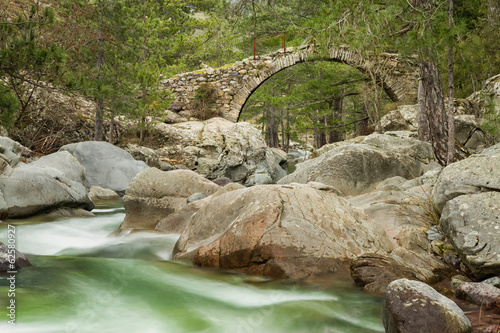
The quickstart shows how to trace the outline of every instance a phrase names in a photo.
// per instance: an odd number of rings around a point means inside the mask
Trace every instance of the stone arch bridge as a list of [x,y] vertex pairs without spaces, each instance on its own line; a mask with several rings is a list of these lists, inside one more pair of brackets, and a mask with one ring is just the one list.
[[183,118],[189,118],[196,115],[195,102],[197,91],[202,87],[206,88],[209,84],[214,96],[210,104],[206,106],[211,112],[233,122],[237,122],[244,105],[252,93],[264,82],[273,75],[282,70],[297,64],[312,60],[319,60],[339,62],[353,67],[368,75],[373,74],[377,82],[393,101],[416,102],[418,82],[418,67],[414,59],[409,58],[403,59],[397,54],[385,53],[364,58],[356,52],[350,50],[346,47],[338,47],[330,50],[327,56],[319,57],[312,48],[303,48],[299,49],[287,48],[285,52],[281,50],[265,56],[260,56],[255,61],[253,57],[215,69],[207,68],[192,72],[179,74],[167,80],[162,80],[162,86],[173,93],[174,99],[169,109]]

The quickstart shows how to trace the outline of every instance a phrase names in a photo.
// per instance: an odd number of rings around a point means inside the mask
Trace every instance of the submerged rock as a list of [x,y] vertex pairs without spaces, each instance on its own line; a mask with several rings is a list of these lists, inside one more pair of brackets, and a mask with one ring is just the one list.
[[[14,271],[20,268],[32,266],[31,264],[24,254],[14,249],[14,258],[8,246],[0,242],[0,273],[10,271]],[[11,260],[13,257],[15,261],[12,265]]]
[[392,282],[388,287],[385,295],[384,312],[383,321],[386,332],[393,333],[413,333],[417,332],[440,333],[472,333],[473,331],[469,320],[455,302],[443,296],[431,287],[424,283],[405,279],[401,279]]
[[126,151],[106,142],[88,141],[79,143],[69,144],[61,147],[60,151],[67,151],[72,154],[85,169],[87,178],[89,185],[95,185],[103,188],[110,189],[122,195],[130,182],[139,171],[148,167],[143,161],[137,161]]
[[250,274],[267,276],[273,278],[304,278],[314,274],[333,272],[339,269],[347,268],[347,262],[359,255],[369,252],[388,253],[392,248],[391,243],[381,228],[372,224],[360,210],[356,210],[343,199],[329,190],[323,191],[308,185],[295,184],[293,185],[266,185],[240,189],[207,198],[205,203],[190,220],[188,225],[178,240],[173,254],[175,259],[187,260],[199,266],[236,270]]

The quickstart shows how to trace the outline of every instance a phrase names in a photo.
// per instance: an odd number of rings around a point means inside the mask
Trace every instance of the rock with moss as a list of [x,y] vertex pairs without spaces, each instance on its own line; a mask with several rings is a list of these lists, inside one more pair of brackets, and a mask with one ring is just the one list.
[[462,260],[475,275],[479,277],[486,277],[500,273],[500,193],[491,191],[482,193],[465,195],[455,198],[447,202],[444,208],[440,221],[441,228],[452,243]]
[[486,191],[500,191],[500,156],[478,155],[480,156],[472,156],[464,160],[452,164],[443,169],[439,176],[432,193],[432,197],[438,209],[442,211],[446,203],[451,200],[462,195],[477,194]]
[[422,282],[405,279],[399,279],[390,283],[385,294],[384,312],[383,321],[386,332],[393,333],[437,332],[442,333],[472,333],[473,331],[469,320],[455,302],[440,294],[431,287]]

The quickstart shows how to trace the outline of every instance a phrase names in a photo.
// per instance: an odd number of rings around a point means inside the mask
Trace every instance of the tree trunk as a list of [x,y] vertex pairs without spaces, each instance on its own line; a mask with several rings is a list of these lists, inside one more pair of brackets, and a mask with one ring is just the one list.
[[284,149],[286,153],[288,153],[290,144],[290,113],[287,109],[286,118],[286,141]]
[[[455,137],[454,114],[454,76],[453,72],[454,68],[453,48],[450,44],[448,52],[448,142],[447,165],[448,165],[454,162],[455,154]],[[451,30],[453,23],[453,0],[449,0],[449,26]]]
[[285,135],[283,111],[284,110],[280,109],[280,118],[281,136],[281,148],[284,149],[285,143]]
[[[104,62],[104,40],[102,28],[102,9],[99,15],[98,43],[98,49],[97,60],[96,65],[98,73],[98,80],[102,82],[102,75],[103,77],[102,69]],[[104,100],[101,96],[96,101],[95,126],[94,141],[103,141],[103,120]],[[99,6],[103,6],[101,2],[99,2]]]
[[345,109],[343,107],[343,100],[345,97],[345,91],[346,89],[344,84],[342,91],[341,106],[340,104],[342,118],[342,122],[344,126],[343,129],[342,139],[345,140],[347,139],[347,128],[346,126],[347,122],[347,118]]
[[115,123],[114,121],[114,117],[111,117],[109,130],[108,141],[111,144],[115,143],[114,142],[114,127]]
[[368,113],[368,112],[365,106],[362,106],[363,115],[366,117],[359,123],[358,131],[358,135],[363,136],[368,135],[369,118]]
[[274,107],[271,107],[266,110],[266,117],[267,139],[267,145],[272,148],[277,148],[279,143],[278,132],[278,130],[276,124],[276,120]]
[[446,165],[447,159],[448,133],[448,125],[447,116],[444,104],[443,89],[439,70],[434,62],[428,60],[420,62],[420,77],[418,95],[418,135],[420,140],[428,142],[432,145],[436,159],[442,166]]
[[[338,97],[334,99],[333,109],[333,117],[334,121],[329,125],[331,126],[339,125],[338,124],[337,120],[340,120],[342,113],[342,97]],[[342,134],[341,130],[337,129],[331,129],[329,132],[329,137],[328,142],[331,143],[342,141]]]

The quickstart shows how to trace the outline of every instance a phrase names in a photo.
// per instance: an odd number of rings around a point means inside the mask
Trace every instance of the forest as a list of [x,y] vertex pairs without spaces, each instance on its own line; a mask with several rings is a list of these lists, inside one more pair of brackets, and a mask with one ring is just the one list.
[[[140,139],[151,134],[148,125],[151,119],[161,119],[172,98],[169,92],[158,88],[161,81],[177,74],[209,66],[215,68],[252,56],[256,47],[260,55],[275,51],[286,43],[286,47],[313,45],[319,55],[335,46],[346,46],[362,55],[395,53],[415,60],[418,64],[420,81],[419,94],[419,138],[432,143],[439,161],[443,166],[454,159],[447,111],[479,88],[486,79],[500,73],[500,1],[496,0],[318,0],[314,1],[246,0],[193,0],[4,0],[0,5],[0,122],[12,137],[29,146],[29,142],[17,132],[33,121],[32,113],[41,108],[35,97],[41,91],[82,96],[95,102],[94,140],[105,140],[103,121],[110,121],[109,138],[111,142],[115,119],[126,119],[136,122]],[[379,130],[380,118],[402,102],[390,100],[374,76],[339,63],[320,61],[313,61],[286,69],[273,76],[254,92],[239,119],[260,124],[269,146],[287,149],[291,141],[304,142],[312,135],[314,147]],[[498,119],[491,118],[482,126],[494,135],[498,134]]]

